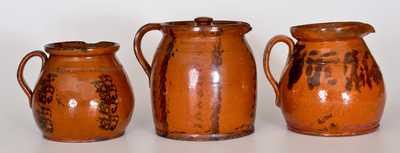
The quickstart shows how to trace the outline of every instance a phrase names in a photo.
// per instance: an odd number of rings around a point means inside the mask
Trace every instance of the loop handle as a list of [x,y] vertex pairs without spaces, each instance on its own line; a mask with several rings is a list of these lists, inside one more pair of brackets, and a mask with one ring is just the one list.
[[154,30],[161,30],[161,24],[155,23],[149,23],[151,24],[147,24],[140,28],[136,34],[134,40],[134,47],[135,55],[145,72],[149,79],[150,81],[151,69],[152,69],[150,65],[145,58],[142,52],[141,46],[141,42],[144,35],[148,32]]
[[29,106],[32,107],[32,97],[33,93],[32,90],[27,84],[23,76],[24,74],[24,69],[26,64],[31,58],[36,56],[41,58],[42,62],[42,65],[41,70],[42,70],[47,60],[48,59],[46,54],[42,51],[33,51],[24,56],[20,63],[18,67],[17,74],[17,79],[20,86],[27,96],[29,100]]
[[263,61],[264,71],[268,80],[273,88],[276,95],[276,99],[275,102],[278,107],[282,106],[281,105],[279,98],[280,97],[279,86],[277,82],[274,78],[271,72],[269,65],[269,60],[272,49],[274,46],[276,44],[280,42],[287,44],[289,49],[288,54],[289,58],[291,56],[294,48],[294,43],[292,39],[284,35],[279,35],[275,36],[268,42],[266,47],[264,53]]

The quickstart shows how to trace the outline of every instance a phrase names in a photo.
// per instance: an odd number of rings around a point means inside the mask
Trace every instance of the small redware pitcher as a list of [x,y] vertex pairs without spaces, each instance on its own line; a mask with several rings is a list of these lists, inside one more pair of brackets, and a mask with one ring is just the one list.
[[[96,141],[114,138],[122,135],[131,118],[134,105],[133,93],[128,80],[122,67],[115,56],[115,52],[119,49],[119,45],[112,42],[87,43],[79,41],[71,41],[48,44],[44,47],[49,56],[41,51],[34,51],[27,54],[20,63],[17,74],[18,82],[28,97],[31,108],[36,122],[46,139],[57,141],[70,142],[81,142]],[[40,57],[42,60],[42,67],[39,79],[33,91],[27,85],[23,77],[23,73],[26,62],[33,57]]]
[[[285,118],[289,129],[293,131],[305,134],[325,136],[343,136],[356,135],[368,133],[375,131],[378,127],[384,109],[385,97],[384,81],[380,70],[372,55],[362,37],[369,33],[374,32],[374,28],[368,24],[357,22],[331,22],[329,23],[323,23],[295,26],[291,28],[291,32],[294,38],[298,40],[296,44],[288,37],[281,35],[274,37],[269,41],[265,50],[264,59],[264,70],[276,94],[276,104],[280,107]],[[272,76],[269,66],[269,58],[272,47],[279,42],[285,42],[289,47],[289,55],[288,60],[278,84]]]

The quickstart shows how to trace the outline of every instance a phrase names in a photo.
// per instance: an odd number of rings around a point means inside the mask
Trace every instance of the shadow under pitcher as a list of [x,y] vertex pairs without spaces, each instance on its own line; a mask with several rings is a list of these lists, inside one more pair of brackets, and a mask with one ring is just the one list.
[[[200,17],[190,21],[183,21],[149,24],[142,27],[137,33],[134,42],[134,48],[136,56],[150,80],[153,114],[156,132],[160,136],[173,139],[199,141],[230,139],[251,134],[254,130],[254,124],[256,101],[256,65],[251,51],[244,37],[251,29],[250,25],[244,22],[232,21],[215,21],[211,18]],[[151,66],[144,58],[141,49],[141,39],[150,30],[160,30],[163,34],[162,39],[155,54]]]

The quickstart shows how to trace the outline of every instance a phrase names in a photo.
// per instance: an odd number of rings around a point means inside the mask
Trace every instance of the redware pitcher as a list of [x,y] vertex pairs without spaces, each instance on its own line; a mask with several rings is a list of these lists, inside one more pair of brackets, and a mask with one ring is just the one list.
[[[264,69],[268,79],[275,91],[276,95],[276,104],[280,107],[285,118],[289,129],[293,131],[305,134],[328,136],[344,136],[364,134],[375,131],[378,127],[383,112],[385,101],[385,91],[383,78],[378,66],[362,37],[369,33],[374,32],[374,28],[368,24],[356,22],[333,22],[327,23],[314,24],[295,26],[291,28],[291,32],[294,38],[298,40],[296,44],[288,37],[281,35],[275,37],[270,40],[265,50],[264,59]],[[285,42],[289,47],[289,57],[278,85],[272,76],[269,66],[269,57],[272,47],[279,42]]]
[[[154,120],[157,134],[163,137],[184,140],[217,140],[234,138],[251,134],[254,130],[254,126],[256,91],[256,67],[251,51],[244,37],[247,32],[251,29],[250,25],[244,22],[232,21],[215,21],[211,18],[201,17],[191,21],[184,21],[150,24],[143,26],[136,35],[134,45],[136,55],[150,80]],[[141,49],[141,40],[145,33],[152,30],[160,30],[163,34],[162,40],[156,52],[151,67],[143,57]]]
[[[134,104],[133,94],[128,80],[122,67],[117,60],[115,53],[120,46],[116,43],[109,42],[87,43],[80,41],[73,41],[48,44],[45,49],[49,56],[41,51],[34,51],[27,54],[20,63],[17,74],[18,82],[28,97],[31,108],[36,122],[43,134],[45,138],[56,141],[71,142],[81,142],[96,141],[114,138],[122,135],[131,118]],[[42,67],[39,79],[33,91],[27,85],[23,77],[23,72],[26,62],[31,58],[36,56],[42,58]]]

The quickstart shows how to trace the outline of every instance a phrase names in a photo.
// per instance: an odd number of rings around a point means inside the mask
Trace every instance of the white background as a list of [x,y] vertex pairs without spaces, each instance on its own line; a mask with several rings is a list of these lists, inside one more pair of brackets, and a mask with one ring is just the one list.
[[[118,1],[90,0],[67,0],[63,1],[49,0],[2,0],[0,4],[0,40],[1,58],[0,95],[2,107],[0,107],[0,152],[9,153],[13,152],[20,153],[31,152],[36,153],[113,152],[125,152],[148,153],[157,152],[176,153],[183,152],[187,153],[208,152],[214,153],[272,152],[308,152],[353,152],[373,153],[384,152],[400,152],[400,125],[399,121],[400,105],[398,101],[400,97],[398,92],[399,88],[400,40],[400,3],[396,0],[314,0],[261,0],[257,1],[231,0],[200,0],[196,1],[182,0],[135,0]],[[132,50],[133,36],[140,26],[150,22],[162,22],[174,20],[190,20],[198,16],[208,16],[218,19],[247,21],[254,29],[246,36],[254,54],[258,68],[258,104],[256,122],[256,132],[250,136],[232,140],[213,142],[190,142],[169,140],[155,136],[152,120],[149,89],[144,72],[139,65]],[[353,20],[371,23],[376,29],[376,33],[368,35],[365,39],[372,53],[380,66],[385,78],[387,93],[387,104],[380,128],[377,132],[363,136],[330,138],[300,135],[287,131],[280,110],[274,106],[274,94],[262,70],[262,55],[265,44],[274,34],[289,34],[290,26],[317,22],[336,21],[348,21]],[[95,42],[103,40],[119,42],[121,47],[117,55],[127,71],[134,90],[136,104],[133,119],[127,130],[126,135],[117,139],[93,143],[70,144],[53,142],[43,139],[39,130],[34,122],[27,98],[18,85],[16,79],[16,69],[21,58],[31,50],[42,49],[46,43],[69,40],[83,40],[89,42]],[[274,48],[271,64],[273,71],[278,77],[286,58],[286,47],[281,44]],[[150,32],[144,39],[143,49],[147,58],[151,58],[162,34],[158,32]],[[34,58],[26,68],[26,78],[31,86],[37,81],[41,62]]]

